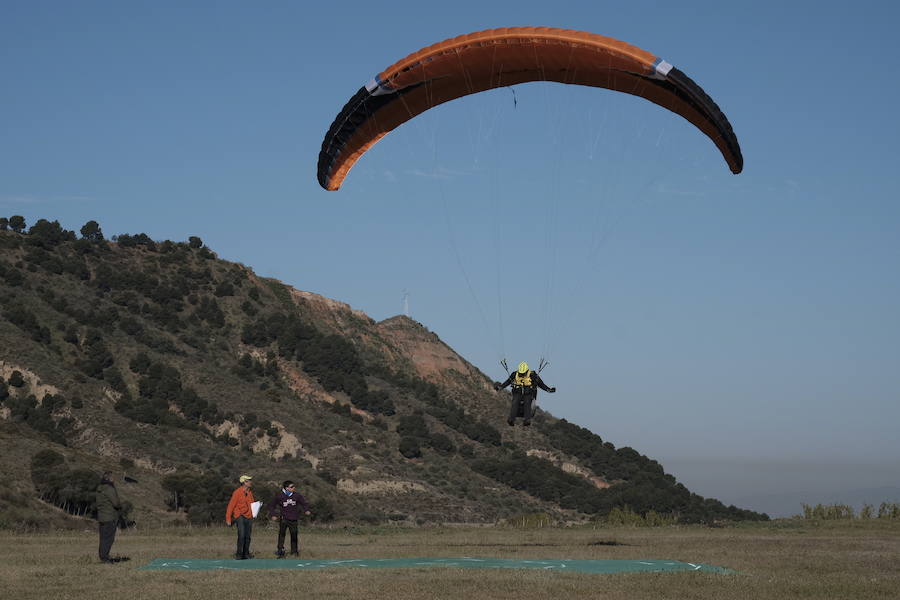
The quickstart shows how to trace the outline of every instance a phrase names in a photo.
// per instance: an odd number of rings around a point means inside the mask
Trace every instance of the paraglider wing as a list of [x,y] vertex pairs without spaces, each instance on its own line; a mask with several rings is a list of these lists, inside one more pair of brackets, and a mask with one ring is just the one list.
[[733,173],[742,172],[743,160],[737,139],[726,117],[712,99],[685,74],[662,59],[627,43],[599,35],[572,30],[537,27],[516,27],[488,30],[449,39],[416,52],[384,70],[355,94],[336,117],[323,141],[318,164],[318,181],[325,190],[337,190],[356,161],[381,138],[398,126],[430,108],[454,99],[495,88],[533,81],[548,81],[604,88],[639,96],[680,115],[696,126],[716,144]]

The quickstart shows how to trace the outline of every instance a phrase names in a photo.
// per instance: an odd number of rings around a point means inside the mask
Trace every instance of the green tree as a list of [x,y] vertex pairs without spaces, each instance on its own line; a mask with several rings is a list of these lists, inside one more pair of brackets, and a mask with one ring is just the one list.
[[397,433],[404,437],[425,438],[429,436],[429,431],[422,414],[417,413],[406,416],[400,418],[397,428]]
[[399,451],[405,458],[416,458],[421,456],[421,451],[418,438],[410,437],[402,437],[399,444]]
[[59,502],[60,490],[65,484],[70,471],[63,456],[59,453],[45,448],[32,456],[30,463],[31,478],[36,490],[42,499],[55,504]]
[[311,519],[318,522],[332,522],[335,518],[335,509],[332,503],[327,498],[319,498],[311,504]]
[[13,387],[20,388],[25,384],[24,379],[22,374],[19,370],[14,370],[11,374],[8,380],[9,385]]
[[129,367],[133,372],[141,374],[147,374],[152,364],[151,360],[145,352],[140,352],[133,357],[129,364]]
[[31,465],[32,474],[36,471],[51,471],[63,464],[65,461],[63,456],[57,452],[49,449],[38,451],[32,458]]
[[195,314],[198,318],[205,321],[214,327],[220,328],[225,325],[225,317],[218,304],[215,299],[204,296],[201,300],[199,307],[196,309]]
[[65,464],[65,460],[63,456],[57,452],[49,449],[45,449],[38,452],[32,456],[30,467],[32,481],[39,493],[43,495],[54,492],[69,471]]
[[10,217],[8,221],[9,228],[18,233],[22,233],[26,227],[26,223],[24,217],[20,215],[15,215]]
[[234,287],[231,283],[227,281],[223,281],[217,285],[214,292],[217,297],[232,296],[234,295]]
[[448,454],[455,451],[455,447],[449,437],[440,433],[434,433],[427,439],[431,447],[441,453]]
[[162,488],[167,494],[166,504],[171,510],[187,512],[189,521],[194,524],[208,524],[221,518],[221,507],[227,503],[230,490],[228,483],[221,475],[214,473],[197,474],[189,473],[177,473],[165,477],[162,482]]
[[101,229],[98,223],[93,220],[89,220],[80,230],[83,239],[95,242],[105,240]]
[[45,219],[39,219],[29,230],[29,241],[34,245],[49,249],[68,241],[75,241],[75,236],[73,232],[64,229],[57,220],[51,222]]

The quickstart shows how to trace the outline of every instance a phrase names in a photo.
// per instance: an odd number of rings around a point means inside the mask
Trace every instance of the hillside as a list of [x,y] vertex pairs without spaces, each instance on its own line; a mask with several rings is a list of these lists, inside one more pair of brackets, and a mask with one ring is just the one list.
[[539,511],[559,520],[580,520],[628,510],[692,522],[768,518],[693,494],[651,459],[628,447],[616,448],[593,433],[540,410],[532,428],[508,428],[504,421],[509,396],[492,391],[490,380],[421,324],[402,316],[378,322],[340,302],[257,276],[250,268],[218,259],[196,236],[187,242],[155,241],[145,234],[116,236],[109,242],[93,220],[77,234],[43,219],[27,229],[22,217],[0,218],[0,466],[12,478],[0,497],[0,527],[71,525],[92,509],[90,492],[100,469],[114,469],[123,496],[133,503],[133,520],[206,522],[220,519],[227,493],[240,473],[253,473],[258,494],[268,498],[283,479],[294,479],[314,504],[315,519],[373,522],[493,522]]

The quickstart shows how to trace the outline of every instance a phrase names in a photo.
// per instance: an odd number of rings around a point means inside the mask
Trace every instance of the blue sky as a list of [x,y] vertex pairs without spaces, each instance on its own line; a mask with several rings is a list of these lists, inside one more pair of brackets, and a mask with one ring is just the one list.
[[[854,487],[898,485],[900,457],[900,224],[896,58],[900,44],[893,29],[900,15],[895,3],[756,2],[737,6],[719,2],[556,2],[533,8],[522,2],[389,3],[103,2],[0,2],[0,215],[57,219],[72,230],[95,218],[107,234],[148,232],[154,238],[182,240],[196,234],[222,256],[297,287],[342,300],[379,320],[400,313],[406,289],[412,315],[493,378],[503,377],[497,360],[552,361],[544,377],[561,391],[540,401],[548,410],[658,459],[699,492],[734,501],[750,492],[786,491],[799,464],[836,466],[832,480],[872,471]],[[628,41],[670,61],[703,86],[727,114],[742,145],[746,170],[734,177],[710,142],[682,119],[642,100],[593,89],[539,83],[492,91],[435,108],[384,138],[356,165],[339,192],[326,193],[316,185],[315,166],[322,137],[343,103],[376,73],[406,54],[442,39],[488,27],[542,25],[586,30]],[[740,475],[747,460],[763,462],[773,475],[748,484]],[[724,468],[703,466],[713,456]]]

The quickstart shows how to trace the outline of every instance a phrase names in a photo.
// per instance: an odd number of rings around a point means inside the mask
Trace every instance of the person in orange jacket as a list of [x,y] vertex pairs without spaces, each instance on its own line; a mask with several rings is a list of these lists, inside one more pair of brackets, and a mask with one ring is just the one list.
[[253,513],[251,504],[255,501],[252,492],[252,476],[246,475],[241,475],[239,481],[241,485],[233,492],[226,511],[226,522],[230,527],[234,522],[237,526],[237,543],[235,557],[238,561],[252,558],[250,551]]

